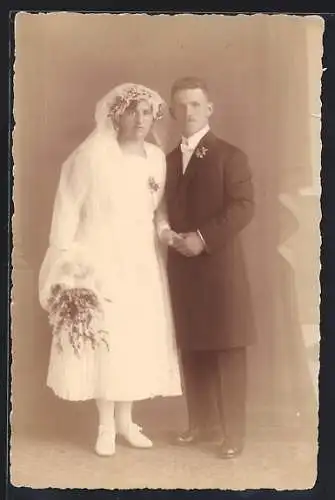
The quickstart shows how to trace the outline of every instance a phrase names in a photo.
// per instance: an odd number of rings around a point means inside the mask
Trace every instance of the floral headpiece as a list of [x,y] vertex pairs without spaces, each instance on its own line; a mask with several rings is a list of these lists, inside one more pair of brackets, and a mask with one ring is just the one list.
[[152,107],[154,119],[157,120],[161,119],[163,115],[165,103],[158,93],[148,88],[141,85],[130,83],[126,83],[115,88],[101,100],[97,107],[96,114],[96,120],[98,125],[106,124],[106,120],[111,121],[110,118],[114,121],[118,119],[125,111],[132,101],[146,100]]

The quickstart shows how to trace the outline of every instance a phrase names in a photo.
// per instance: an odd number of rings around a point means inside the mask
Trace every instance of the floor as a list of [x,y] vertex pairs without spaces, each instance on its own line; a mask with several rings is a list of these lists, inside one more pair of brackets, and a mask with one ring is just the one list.
[[147,434],[154,439],[155,447],[149,450],[138,450],[130,448],[121,443],[117,447],[116,456],[109,458],[100,458],[93,453],[96,425],[93,409],[82,405],[64,406],[64,419],[55,418],[23,431],[13,432],[11,452],[11,482],[16,486],[29,486],[35,488],[48,488],[129,489],[135,488],[168,489],[256,489],[261,488],[290,489],[308,489],[314,486],[316,478],[317,433],[315,425],[305,425],[297,414],[281,425],[262,422],[255,416],[250,419],[247,444],[243,455],[238,459],[227,461],[217,458],[213,448],[179,448],[169,443],[169,433],[184,426],[185,407],[182,398],[167,399],[161,399],[139,404],[135,415],[138,422],[143,424]]

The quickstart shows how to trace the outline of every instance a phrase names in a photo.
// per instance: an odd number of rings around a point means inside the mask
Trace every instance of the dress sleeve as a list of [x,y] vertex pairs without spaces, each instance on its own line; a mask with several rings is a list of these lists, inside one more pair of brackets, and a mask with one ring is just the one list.
[[155,225],[158,236],[159,238],[165,229],[170,229],[170,225],[168,219],[166,203],[165,196],[164,196],[166,177],[166,159],[164,153],[159,149],[160,159],[158,163],[158,177],[157,182],[158,186],[157,197],[157,203],[155,213]]
[[80,155],[76,155],[63,165],[54,204],[52,220],[49,241],[50,246],[54,246],[60,250],[68,250],[73,242],[78,226],[80,218],[83,201],[88,187],[87,170],[87,160],[83,159]]
[[83,205],[89,182],[88,175],[88,168],[87,159],[82,158],[81,154],[75,154],[63,165],[54,203],[50,234],[49,239],[49,247],[47,251],[39,273],[39,294],[40,302],[43,308],[47,309],[47,302],[50,295],[51,288],[54,284],[61,283],[70,285],[70,278],[71,276],[70,267],[77,263],[75,255],[78,254],[75,239],[80,221]]

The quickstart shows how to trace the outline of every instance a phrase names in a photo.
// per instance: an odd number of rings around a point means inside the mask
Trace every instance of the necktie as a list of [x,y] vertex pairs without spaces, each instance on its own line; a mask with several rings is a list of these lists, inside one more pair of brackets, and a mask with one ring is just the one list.
[[181,151],[184,155],[184,153],[188,154],[186,153],[191,153],[193,151],[193,147],[192,147],[186,142],[182,142],[180,146],[181,150]]

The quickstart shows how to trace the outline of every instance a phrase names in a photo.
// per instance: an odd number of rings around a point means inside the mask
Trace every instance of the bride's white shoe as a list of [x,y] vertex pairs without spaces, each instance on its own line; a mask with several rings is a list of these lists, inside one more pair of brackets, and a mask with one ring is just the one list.
[[131,446],[138,448],[151,448],[153,445],[152,441],[142,433],[142,428],[138,425],[132,422],[126,427],[120,427],[118,430],[118,434],[122,436]]
[[115,430],[115,426],[107,426],[99,425],[98,436],[95,447],[95,450],[98,455],[106,457],[111,456],[115,454],[115,437],[116,439]]

